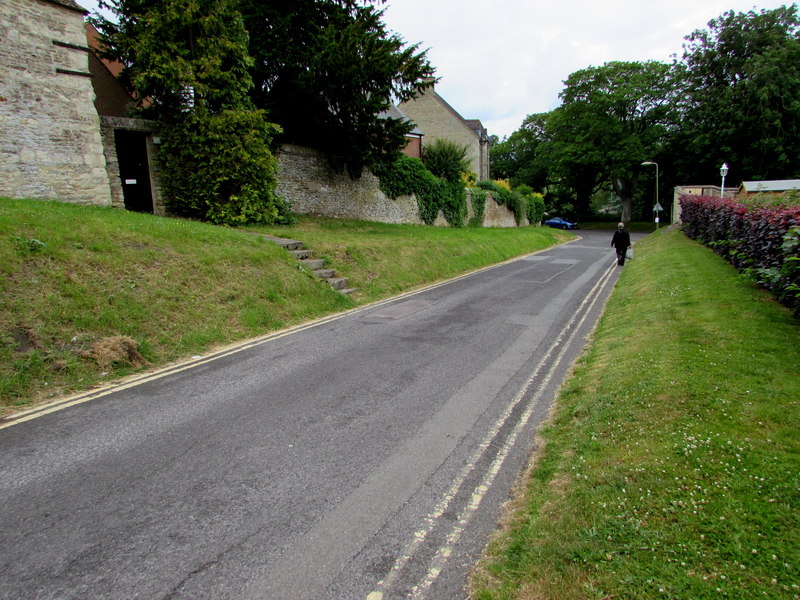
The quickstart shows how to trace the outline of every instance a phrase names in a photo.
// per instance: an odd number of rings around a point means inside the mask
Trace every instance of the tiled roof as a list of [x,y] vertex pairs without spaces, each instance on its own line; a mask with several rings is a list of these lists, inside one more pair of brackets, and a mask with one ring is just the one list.
[[[408,118],[398,107],[393,104],[386,110],[381,112],[378,116],[383,119],[391,118],[392,119],[408,122]],[[422,136],[423,132],[415,125],[413,129],[408,134]]]

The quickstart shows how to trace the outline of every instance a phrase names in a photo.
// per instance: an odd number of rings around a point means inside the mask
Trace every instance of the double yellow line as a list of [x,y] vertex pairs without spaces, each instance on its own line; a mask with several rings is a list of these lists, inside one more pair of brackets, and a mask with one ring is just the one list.
[[[484,271],[496,268],[523,258],[523,256],[478,269],[462,275],[387,299],[375,302],[289,328],[233,344],[206,356],[193,357],[143,374],[131,376],[114,383],[106,384],[92,390],[82,392],[40,405],[30,409],[0,418],[0,430],[32,420],[55,412],[172,375],[252,348],[287,336],[329,323],[350,315],[404,299],[460,280]],[[552,249],[548,248],[531,254],[536,254]]]

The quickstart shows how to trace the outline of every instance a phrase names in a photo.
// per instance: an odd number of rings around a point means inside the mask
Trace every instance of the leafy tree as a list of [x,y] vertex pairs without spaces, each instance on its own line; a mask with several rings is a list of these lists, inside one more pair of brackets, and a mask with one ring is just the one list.
[[273,222],[287,219],[288,209],[274,194],[277,166],[268,146],[278,128],[265,122],[263,111],[255,110],[249,98],[252,81],[248,69],[253,65],[247,51],[248,38],[243,21],[232,0],[108,0],[100,6],[111,9],[117,18],[117,23],[98,17],[92,20],[102,34],[106,56],[119,59],[126,65],[121,77],[136,95],[141,114],[157,120],[162,143],[160,152],[168,207],[172,213],[230,225],[252,221]]
[[563,105],[551,112],[546,125],[552,137],[544,154],[558,180],[575,190],[579,214],[588,210],[591,197],[601,183],[608,182],[623,204],[622,220],[630,220],[637,178],[643,161],[650,160],[658,153],[673,122],[677,88],[672,66],[649,60],[645,62],[611,62],[599,67],[589,67],[571,74],[561,95]]
[[371,5],[353,0],[238,0],[250,37],[249,51],[255,62],[252,72],[255,85],[252,94],[256,106],[265,109],[284,129],[283,141],[316,147],[325,153],[331,165],[338,170],[346,169],[354,177],[359,176],[363,168],[392,162],[405,144],[404,136],[413,126],[398,119],[383,118],[379,115],[389,107],[392,99],[399,101],[410,99],[432,84],[433,69],[416,44],[407,48],[400,38],[387,32],[381,18],[383,13]]
[[729,180],[794,178],[800,176],[797,158],[800,153],[800,30],[796,4],[758,12],[737,13],[731,10],[708,22],[708,29],[700,29],[687,36],[681,66],[684,71],[685,102],[681,128],[672,142],[680,176],[685,181],[706,181],[717,174],[722,161],[730,164]]
[[242,19],[231,0],[101,0],[100,7],[109,9],[116,15],[116,22],[98,16],[91,19],[101,33],[106,57],[120,60],[125,66],[120,78],[134,94],[143,115],[162,120],[175,119],[185,112],[200,108],[213,113],[226,109],[249,107],[248,92],[253,85],[248,69],[253,65],[247,51],[248,36]]
[[510,179],[513,185],[527,185],[535,189],[545,189],[548,183],[548,165],[537,159],[543,145],[548,139],[546,124],[548,113],[530,114],[523,122],[520,128],[505,139],[490,145],[492,177],[503,179]]

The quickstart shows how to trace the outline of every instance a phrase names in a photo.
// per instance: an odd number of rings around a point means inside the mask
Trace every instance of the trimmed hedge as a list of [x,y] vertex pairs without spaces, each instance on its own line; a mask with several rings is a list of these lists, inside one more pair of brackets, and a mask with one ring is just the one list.
[[681,196],[680,201],[683,230],[689,237],[707,245],[731,262],[737,269],[772,291],[781,302],[800,315],[800,205],[748,205],[736,199],[699,196]]

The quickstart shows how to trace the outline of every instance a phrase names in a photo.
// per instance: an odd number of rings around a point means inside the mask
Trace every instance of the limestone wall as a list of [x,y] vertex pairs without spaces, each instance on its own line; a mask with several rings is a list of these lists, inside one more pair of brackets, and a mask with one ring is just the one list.
[[16,197],[49,198],[80,204],[111,205],[111,194],[101,140],[99,118],[93,104],[94,95],[88,71],[89,58],[82,12],[47,0],[1,0],[0,5],[0,138],[0,195]]
[[[359,180],[353,180],[346,174],[337,174],[330,169],[324,157],[315,150],[297,146],[285,145],[277,156],[279,165],[277,194],[292,203],[292,210],[299,214],[305,214],[403,224],[422,224],[415,195],[405,196],[395,199],[387,198],[379,188],[378,178],[366,171]],[[517,227],[513,213],[487,196],[484,211],[484,227]],[[433,225],[448,226],[441,212]],[[467,205],[469,214],[467,221],[474,215],[468,189]]]
[[277,156],[279,165],[277,194],[292,203],[292,210],[297,213],[341,218],[358,219],[389,223],[421,224],[416,200],[412,195],[390,200],[380,191],[377,178],[367,171],[358,180],[353,180],[345,173],[338,174],[331,170],[325,158],[315,150],[297,146],[285,145]]

